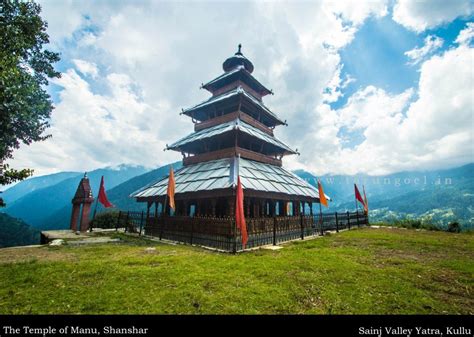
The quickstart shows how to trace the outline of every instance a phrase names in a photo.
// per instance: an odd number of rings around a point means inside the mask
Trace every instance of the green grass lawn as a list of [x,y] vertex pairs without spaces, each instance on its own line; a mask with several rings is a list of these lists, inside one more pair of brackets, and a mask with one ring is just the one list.
[[[200,248],[181,245],[170,245],[122,236],[124,242],[95,245],[5,249],[0,250],[0,314],[39,313],[197,313],[278,314],[283,313],[310,314],[376,314],[453,313],[474,314],[474,235],[384,228],[366,228],[343,232],[312,240],[292,242],[279,251],[259,250],[233,255],[208,251]],[[147,252],[146,247],[156,247],[155,252]]]

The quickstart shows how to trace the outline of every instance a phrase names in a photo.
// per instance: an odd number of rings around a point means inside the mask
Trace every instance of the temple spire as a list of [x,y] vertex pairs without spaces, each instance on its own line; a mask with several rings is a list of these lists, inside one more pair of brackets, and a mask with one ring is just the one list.
[[238,51],[232,56],[225,60],[223,64],[223,68],[225,72],[231,71],[237,67],[242,66],[250,73],[252,73],[254,69],[254,67],[251,61],[246,58],[242,53],[241,51],[242,45],[240,42],[238,46]]

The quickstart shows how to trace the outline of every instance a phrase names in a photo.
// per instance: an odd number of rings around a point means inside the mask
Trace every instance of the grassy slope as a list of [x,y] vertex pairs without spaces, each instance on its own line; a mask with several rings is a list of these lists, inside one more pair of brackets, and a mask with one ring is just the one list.
[[[124,243],[116,244],[10,249],[0,250],[0,313],[252,313],[461,313],[474,314],[474,236],[470,234],[455,234],[397,229],[360,229],[309,241],[291,243],[279,251],[260,250],[234,255],[216,253],[193,247],[179,245],[173,246],[129,238]],[[148,253],[144,250],[151,245],[156,247],[155,253]]]

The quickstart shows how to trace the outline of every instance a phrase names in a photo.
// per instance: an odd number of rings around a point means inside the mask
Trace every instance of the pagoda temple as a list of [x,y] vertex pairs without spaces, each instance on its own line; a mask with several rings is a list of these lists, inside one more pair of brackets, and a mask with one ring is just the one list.
[[[180,112],[191,118],[194,124],[194,132],[172,144],[167,146],[166,150],[179,151],[183,157],[183,167],[175,172],[175,209],[173,215],[178,216],[231,217],[235,215],[235,187],[239,175],[244,191],[244,210],[246,217],[255,218],[274,216],[298,216],[305,212],[312,214],[312,203],[319,202],[318,190],[302,179],[282,167],[282,158],[287,155],[297,155],[297,151],[275,137],[274,132],[275,127],[288,124],[263,104],[263,97],[273,93],[258,81],[252,74],[254,67],[251,61],[244,56],[239,45],[238,51],[223,63],[223,74],[201,86],[212,94],[208,100]],[[147,202],[148,216],[154,204],[155,213],[164,208],[164,213],[170,215],[170,209],[166,206],[168,176],[143,188],[130,195],[140,202]]]

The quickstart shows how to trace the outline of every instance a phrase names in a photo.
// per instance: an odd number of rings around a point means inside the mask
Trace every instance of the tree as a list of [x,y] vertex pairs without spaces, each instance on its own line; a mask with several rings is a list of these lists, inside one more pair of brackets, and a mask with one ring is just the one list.
[[[37,141],[43,141],[51,136],[42,134],[49,126],[50,115],[53,109],[52,101],[44,88],[48,85],[48,78],[60,78],[60,73],[53,68],[53,64],[60,60],[59,54],[44,49],[43,45],[49,43],[49,37],[46,32],[47,24],[40,16],[41,9],[40,5],[32,2],[21,2],[17,0],[0,0],[0,165],[6,160],[13,158],[13,150],[18,149],[21,143],[28,145]],[[33,173],[32,169],[14,170],[3,164],[3,169],[0,173],[0,186],[24,179]]]

